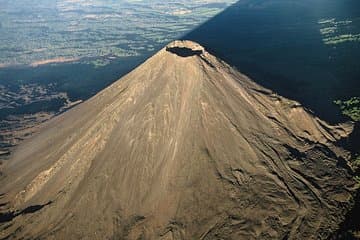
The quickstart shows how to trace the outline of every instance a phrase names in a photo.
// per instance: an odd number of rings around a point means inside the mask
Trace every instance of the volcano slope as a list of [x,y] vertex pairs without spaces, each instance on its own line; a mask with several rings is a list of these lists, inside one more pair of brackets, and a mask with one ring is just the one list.
[[354,183],[346,160],[349,154],[335,144],[337,140],[345,137],[353,130],[350,125],[331,126],[315,117],[298,103],[284,98],[254,83],[248,78],[207,52],[198,44],[188,41],[176,41],[170,44],[129,74],[84,103],[48,122],[41,132],[18,148],[13,158],[6,163],[1,181],[1,238],[12,239],[313,239],[325,239],[336,229],[351,205]]

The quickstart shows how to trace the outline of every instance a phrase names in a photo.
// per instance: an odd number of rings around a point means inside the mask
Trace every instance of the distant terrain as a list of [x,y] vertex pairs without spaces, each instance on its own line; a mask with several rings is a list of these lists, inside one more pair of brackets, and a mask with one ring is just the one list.
[[157,1],[65,0],[56,1],[44,0],[35,1],[19,0],[0,0],[0,157],[7,157],[11,148],[16,145],[23,139],[32,135],[38,124],[67,109],[77,103],[90,97],[132,69],[165,44],[170,41],[186,33],[232,4],[234,0],[216,1],[212,0],[188,1]]
[[138,1],[124,0],[115,1],[109,0],[61,0],[57,1],[41,0],[31,2],[26,0],[0,0],[0,44],[0,67],[23,65],[37,66],[49,63],[62,62],[86,62],[99,67],[108,64],[112,60],[120,57],[135,56],[154,51],[162,44],[182,35],[221,11],[236,0],[210,0],[188,1],[183,0],[169,1],[150,1],[142,0]]

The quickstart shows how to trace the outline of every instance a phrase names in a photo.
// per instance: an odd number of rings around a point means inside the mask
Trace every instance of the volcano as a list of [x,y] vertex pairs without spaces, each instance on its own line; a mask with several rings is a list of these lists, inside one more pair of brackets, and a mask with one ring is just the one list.
[[330,125],[319,119],[297,102],[283,98],[275,93],[258,85],[235,69],[206,51],[202,46],[190,41],[175,41],[165,47],[133,71],[87,101],[47,122],[39,133],[21,145],[4,167],[0,183],[0,238],[7,239],[216,239],[326,239],[335,231],[351,207],[355,184],[347,161],[350,154],[338,145],[337,141],[348,136],[352,130],[351,124]]

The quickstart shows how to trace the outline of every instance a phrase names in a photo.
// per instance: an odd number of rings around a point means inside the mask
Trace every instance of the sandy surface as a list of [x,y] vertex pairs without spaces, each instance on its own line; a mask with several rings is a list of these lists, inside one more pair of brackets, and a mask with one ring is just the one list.
[[19,239],[254,239],[325,239],[336,229],[351,205],[354,183],[346,161],[349,154],[335,144],[337,140],[346,137],[353,127],[344,125],[331,126],[315,117],[298,103],[284,98],[260,86],[209,53],[194,42],[178,42],[171,44],[126,76],[87,101],[48,122],[38,134],[20,146],[11,160],[6,163],[1,181],[0,209],[1,213],[0,238]]

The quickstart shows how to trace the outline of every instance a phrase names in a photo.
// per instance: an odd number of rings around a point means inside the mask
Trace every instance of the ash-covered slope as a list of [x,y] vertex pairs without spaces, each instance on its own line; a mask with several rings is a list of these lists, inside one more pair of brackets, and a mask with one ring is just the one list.
[[325,238],[337,228],[348,208],[354,184],[346,163],[347,153],[334,144],[336,140],[348,135],[351,130],[351,126],[331,126],[318,119],[301,107],[299,103],[283,98],[260,86],[205,51],[201,46],[189,41],[177,41],[170,44],[135,70],[88,101],[50,121],[38,135],[22,145],[5,167],[4,176],[1,182],[1,213],[0,238],[19,239],[276,239],[298,239]]

